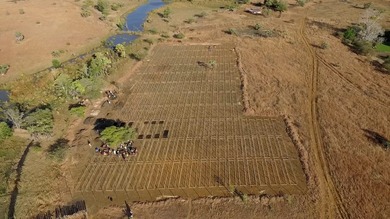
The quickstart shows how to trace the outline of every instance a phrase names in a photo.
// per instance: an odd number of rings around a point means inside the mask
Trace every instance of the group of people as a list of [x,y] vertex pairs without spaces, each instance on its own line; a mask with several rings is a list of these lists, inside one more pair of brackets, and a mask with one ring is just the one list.
[[112,100],[113,100],[117,98],[117,94],[116,96],[117,92],[114,90],[115,91],[108,90],[105,92],[107,97],[107,101],[110,105],[111,101]]
[[137,155],[137,148],[133,146],[133,141],[130,140],[126,142],[121,144],[120,145],[117,149],[111,148],[107,143],[103,143],[100,147],[96,147],[95,150],[95,152],[99,153],[102,155],[106,156],[111,155],[122,156],[122,157],[124,160],[130,155],[134,156]]

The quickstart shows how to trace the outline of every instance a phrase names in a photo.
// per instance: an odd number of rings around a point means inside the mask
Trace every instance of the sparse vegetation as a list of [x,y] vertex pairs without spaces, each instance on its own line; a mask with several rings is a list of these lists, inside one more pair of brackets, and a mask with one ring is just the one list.
[[61,66],[61,62],[57,59],[53,59],[52,62],[52,66],[55,68],[60,68]]
[[186,36],[182,33],[177,33],[173,35],[174,38],[178,39],[182,39]]
[[109,0],[98,0],[96,6],[95,4],[95,8],[99,11],[104,15],[108,15],[109,12],[108,12],[110,5],[108,1]]
[[224,31],[228,34],[233,35],[237,35],[237,33],[235,29],[231,28],[230,28],[226,31]]
[[276,11],[283,12],[287,10],[287,3],[285,1],[281,0],[265,0],[264,5],[265,3],[265,6],[272,9]]
[[0,142],[1,142],[6,139],[12,136],[12,130],[8,125],[8,124],[4,122],[0,122]]
[[306,4],[306,0],[296,0],[297,4],[302,7]]
[[320,47],[322,49],[326,49],[330,46],[325,42],[321,42]]
[[123,7],[123,4],[121,3],[114,3],[112,4],[111,5],[111,10],[115,11],[119,10],[119,8]]
[[24,40],[25,36],[20,32],[16,32],[15,35],[17,43],[18,42],[20,42]]
[[5,75],[9,69],[10,67],[10,65],[6,64],[2,64],[4,65],[0,65],[0,75]]
[[165,9],[164,10],[162,14],[162,17],[165,18],[169,18],[172,12],[170,8],[168,7]]
[[74,116],[81,117],[81,118],[85,116],[85,112],[86,108],[85,106],[76,106],[78,107],[73,107],[69,110],[70,114]]

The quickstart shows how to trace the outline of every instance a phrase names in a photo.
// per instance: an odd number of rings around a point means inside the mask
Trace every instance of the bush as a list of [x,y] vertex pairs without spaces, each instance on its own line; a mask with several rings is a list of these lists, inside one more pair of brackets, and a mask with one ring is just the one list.
[[186,36],[182,33],[176,33],[178,34],[174,34],[173,37],[177,39],[182,39]]
[[59,60],[55,59],[53,59],[52,62],[52,66],[55,68],[60,68],[61,66],[61,62]]
[[105,128],[100,135],[101,139],[105,141],[110,145],[114,146],[118,145],[123,142],[129,140],[134,139],[136,135],[134,129],[126,127],[120,127],[112,126]]
[[329,46],[326,42],[322,42],[320,45],[320,48],[323,49],[327,49]]
[[104,15],[108,14],[109,2],[106,0],[98,0],[96,5],[95,8],[103,14],[106,14]]
[[85,115],[85,111],[86,107],[84,106],[77,106],[79,107],[74,107],[69,110],[71,115],[79,117],[84,117]]
[[144,39],[144,42],[148,43],[149,45],[153,45],[154,41],[153,43],[153,40],[148,38],[149,39]]
[[261,27],[257,22],[253,28],[256,30],[262,29],[261,28]]
[[10,67],[10,65],[6,64],[2,64],[4,65],[0,65],[0,75],[5,75],[9,69]]
[[149,29],[148,32],[152,34],[157,34],[158,33],[157,29],[153,28],[151,29]]
[[61,138],[59,139],[57,139],[55,143],[49,146],[48,151],[47,151],[51,158],[57,159],[58,160],[62,160],[65,156],[66,149],[70,146],[68,144],[69,140]]
[[118,55],[118,56],[122,58],[126,57],[126,53],[125,46],[122,44],[117,44],[115,47],[115,51]]
[[136,60],[139,61],[143,60],[146,56],[147,54],[144,52],[135,52],[134,54],[133,52],[130,56],[131,58]]
[[354,49],[357,54],[366,55],[367,55],[373,52],[373,50],[372,43],[366,41],[360,40],[355,40],[353,43]]
[[285,1],[281,0],[266,0],[265,3],[265,5],[269,8],[271,8],[275,10],[276,11],[283,12],[287,10],[287,3]]
[[230,28],[226,31],[224,31],[228,34],[233,35],[237,35],[237,33],[235,29],[231,28]]
[[390,56],[386,59],[385,60],[382,65],[383,67],[384,68],[388,71],[390,72]]
[[12,130],[8,125],[8,124],[4,122],[0,122],[0,141],[2,141],[12,136]]
[[167,33],[163,33],[162,32],[161,37],[165,38],[169,38],[170,37]]
[[171,13],[172,13],[171,9],[169,7],[167,8],[163,11],[162,16],[164,18],[169,18]]
[[53,116],[51,111],[48,107],[44,109],[38,109],[33,112],[28,114],[23,122],[23,123],[22,127],[26,128],[32,135],[44,135],[49,134],[52,132],[53,126]]
[[368,3],[364,3],[363,8],[366,9],[370,8],[372,3],[370,2]]
[[82,17],[87,17],[91,16],[91,14],[90,10],[86,9],[82,9],[81,13],[80,13]]
[[358,31],[357,27],[353,27],[355,26],[351,27],[348,27],[346,31],[344,32],[343,37],[343,42],[349,44],[350,44],[355,41],[355,40],[357,36]]
[[296,0],[297,4],[302,7],[306,4],[306,0]]
[[111,10],[116,11],[120,8],[124,6],[123,5],[122,3],[113,3],[111,6]]

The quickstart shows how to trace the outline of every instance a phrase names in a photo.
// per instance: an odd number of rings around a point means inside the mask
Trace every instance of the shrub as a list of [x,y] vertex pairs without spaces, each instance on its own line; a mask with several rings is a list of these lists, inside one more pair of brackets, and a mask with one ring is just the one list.
[[371,53],[372,53],[373,50],[372,43],[366,41],[360,40],[355,40],[353,43],[354,49],[356,53],[363,55],[367,55]]
[[165,38],[169,38],[170,37],[167,33],[163,33],[162,32],[161,37]]
[[107,0],[98,0],[96,5],[95,8],[103,14],[107,14],[108,13],[109,3]]
[[235,29],[231,28],[230,28],[226,31],[225,32],[231,35],[237,35],[237,33]]
[[84,117],[85,115],[85,111],[86,107],[84,106],[77,106],[79,107],[74,107],[69,110],[71,115],[79,117]]
[[32,135],[44,135],[49,134],[52,132],[53,126],[53,116],[51,111],[48,107],[44,109],[38,109],[33,112],[28,114],[23,122],[23,123],[22,127],[26,128]]
[[188,24],[190,24],[196,21],[192,18],[190,18],[184,21],[184,22]]
[[388,71],[390,72],[390,56],[386,59],[385,60],[382,65],[383,67],[384,68]]
[[90,10],[86,9],[82,9],[81,13],[80,13],[82,17],[87,17],[91,16],[91,14]]
[[68,144],[69,140],[62,138],[59,139],[57,139],[55,143],[49,146],[49,147],[47,151],[51,158],[57,159],[58,160],[62,160],[65,156],[66,149],[70,146]]
[[323,49],[327,49],[329,46],[326,42],[322,42],[320,45],[320,48]]
[[253,28],[256,30],[259,30],[261,27],[257,22]]
[[302,7],[306,4],[306,0],[296,0],[297,4]]
[[206,12],[202,12],[200,14],[196,14],[193,16],[200,18],[202,18],[208,15],[207,14]]
[[363,8],[366,9],[370,8],[372,4],[371,2],[367,3],[364,3]]
[[344,32],[343,37],[343,42],[349,44],[353,42],[356,38],[358,32],[357,27],[348,27],[346,31]]
[[117,44],[115,47],[115,51],[118,55],[118,56],[122,58],[126,57],[126,53],[125,48],[123,44]]
[[182,33],[176,33],[178,34],[174,34],[173,37],[177,39],[182,39],[186,36]]
[[138,61],[144,60],[143,59],[146,57],[146,53],[144,52],[137,52],[133,53],[129,56],[132,58]]
[[266,7],[271,8],[275,10],[276,11],[283,12],[287,10],[287,3],[285,1],[281,0],[266,0],[265,2],[265,6],[268,6]]
[[144,42],[148,43],[149,45],[153,45],[154,41],[153,43],[153,40],[148,38],[149,39],[144,39]]
[[151,29],[149,29],[148,32],[152,34],[157,34],[158,33],[157,29],[153,28]]
[[171,9],[168,7],[163,11],[162,16],[164,18],[169,18],[171,13],[172,13]]
[[24,40],[25,36],[20,32],[16,32],[15,34],[16,40],[17,41],[19,42]]
[[0,142],[12,136],[12,130],[8,125],[8,124],[4,122],[0,122]]
[[124,6],[123,5],[122,3],[113,3],[111,6],[111,10],[116,11],[120,8]]
[[105,141],[110,145],[118,145],[124,141],[134,139],[136,134],[134,130],[134,129],[126,127],[121,127],[111,126],[106,128],[101,132],[100,137],[101,139]]
[[61,66],[61,62],[59,60],[55,59],[53,59],[52,62],[52,66],[55,68],[60,68]]
[[5,75],[9,69],[10,67],[10,65],[6,64],[2,64],[4,65],[0,65],[0,75]]

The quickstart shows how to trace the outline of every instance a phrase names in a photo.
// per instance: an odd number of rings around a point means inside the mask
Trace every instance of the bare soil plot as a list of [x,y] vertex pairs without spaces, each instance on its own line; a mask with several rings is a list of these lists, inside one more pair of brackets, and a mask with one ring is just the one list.
[[[240,74],[236,65],[237,58],[233,47],[229,45],[189,45],[185,46],[159,45],[152,52],[150,59],[135,74],[124,93],[115,104],[107,106],[99,116],[109,119],[118,119],[137,129],[138,137],[135,143],[139,150],[139,154],[124,161],[119,157],[106,157],[96,154],[92,155],[86,167],[80,168],[82,171],[75,173],[77,179],[74,189],[76,195],[88,200],[106,200],[109,195],[121,204],[125,201],[149,201],[164,197],[177,196],[193,198],[212,196],[223,196],[230,195],[230,188],[234,187],[245,194],[257,194],[264,192],[271,194],[281,193],[294,194],[301,193],[306,190],[305,178],[298,157],[297,151],[286,133],[284,121],[279,117],[245,117],[243,113]],[[198,65],[198,62],[211,62],[215,63],[213,69]]]

